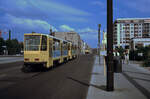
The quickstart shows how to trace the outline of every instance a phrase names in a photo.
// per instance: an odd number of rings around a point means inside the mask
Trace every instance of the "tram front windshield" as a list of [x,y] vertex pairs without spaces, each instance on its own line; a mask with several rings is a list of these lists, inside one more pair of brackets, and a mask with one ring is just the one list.
[[25,46],[25,51],[39,51],[40,45],[40,36],[34,35],[27,35],[29,36],[25,36],[24,41],[25,39],[25,45],[24,48]]

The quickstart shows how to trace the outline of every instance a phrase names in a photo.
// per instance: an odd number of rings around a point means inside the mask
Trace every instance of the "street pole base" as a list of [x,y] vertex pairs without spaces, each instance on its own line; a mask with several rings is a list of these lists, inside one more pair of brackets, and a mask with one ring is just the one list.
[[112,87],[107,86],[106,91],[110,92],[114,91],[114,88]]
[[110,91],[114,91],[114,78],[113,71],[107,71],[107,84],[106,88],[108,88],[105,90]]

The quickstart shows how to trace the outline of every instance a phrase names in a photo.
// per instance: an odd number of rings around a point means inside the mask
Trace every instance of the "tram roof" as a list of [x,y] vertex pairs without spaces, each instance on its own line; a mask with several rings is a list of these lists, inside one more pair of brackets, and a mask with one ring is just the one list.
[[25,35],[32,35],[30,34],[39,35],[44,35],[52,38],[66,42],[71,42],[60,38],[58,38],[47,34],[37,33],[25,33]]

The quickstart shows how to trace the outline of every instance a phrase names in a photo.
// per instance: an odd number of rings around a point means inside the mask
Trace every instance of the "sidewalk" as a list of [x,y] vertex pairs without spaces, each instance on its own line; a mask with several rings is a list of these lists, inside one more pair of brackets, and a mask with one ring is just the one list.
[[0,57],[0,64],[10,63],[14,62],[23,61],[24,59],[24,57]]
[[[149,83],[150,82],[148,79],[147,82],[147,83],[142,81],[141,80],[140,82],[138,78],[135,82],[133,78],[130,77],[134,77],[133,76],[137,78],[140,74],[143,75],[145,76],[141,76],[139,77],[142,77],[144,79],[143,77],[147,76],[147,80],[149,76],[150,79],[150,73],[147,69],[147,72],[143,67],[142,69],[137,66],[125,65],[123,65],[123,73],[115,73],[114,76],[114,91],[112,92],[108,92],[104,89],[106,89],[106,76],[104,76],[104,61],[102,56],[101,59],[101,63],[99,66],[98,61],[98,57],[95,58],[95,63],[93,68],[92,73],[90,84],[91,85],[88,90],[87,97],[86,99],[148,99],[148,98],[150,99],[148,94],[150,89],[148,86],[150,86],[148,83]],[[139,88],[139,84],[140,85],[142,84],[143,86]],[[136,74],[136,72],[140,72],[141,73],[138,74]],[[146,92],[146,95],[142,93],[145,92]],[[143,72],[144,72],[146,74],[144,75]],[[135,73],[133,72],[134,70],[135,72]],[[129,71],[130,73],[130,74],[128,73]],[[146,87],[147,89],[144,88]],[[138,79],[138,83],[137,82]],[[143,90],[144,89],[146,90]]]
[[[144,66],[142,66],[144,62],[142,61],[130,61],[130,64],[136,65],[142,67]],[[146,69],[149,71],[150,71],[150,67],[143,67]]]

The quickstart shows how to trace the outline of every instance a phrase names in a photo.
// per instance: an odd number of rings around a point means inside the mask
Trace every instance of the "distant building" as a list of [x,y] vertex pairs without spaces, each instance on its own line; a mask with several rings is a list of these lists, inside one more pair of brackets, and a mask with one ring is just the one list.
[[84,54],[85,47],[85,43],[82,39],[81,41],[81,53]]
[[131,45],[130,49],[136,50],[138,47],[142,47],[149,46],[150,44],[150,38],[133,38],[130,43]]
[[81,42],[80,35],[78,33],[71,31],[73,32],[56,32],[55,31],[54,36],[62,39],[67,40],[72,42],[79,47],[81,46]]
[[69,32],[55,32],[54,35],[56,37],[66,40],[70,41],[77,46],[78,50],[78,53],[81,53],[81,45],[82,41],[79,34],[73,31]]
[[86,43],[81,39],[79,34],[73,31],[69,32],[55,32],[54,31],[53,36],[66,40],[70,41],[77,46],[78,50],[78,54],[81,54],[79,53],[84,54],[85,54],[85,50],[87,49],[91,49],[90,48],[87,43]]
[[133,38],[150,38],[150,18],[120,18],[122,19],[117,19],[114,23],[114,39],[113,37],[114,48],[118,46],[122,46],[124,48],[129,49],[130,41]]
[[106,50],[107,46],[107,33],[105,32],[103,32],[103,36],[102,45],[102,49],[105,50]]

